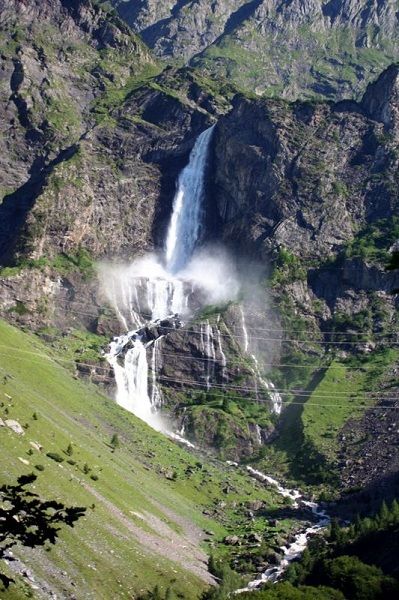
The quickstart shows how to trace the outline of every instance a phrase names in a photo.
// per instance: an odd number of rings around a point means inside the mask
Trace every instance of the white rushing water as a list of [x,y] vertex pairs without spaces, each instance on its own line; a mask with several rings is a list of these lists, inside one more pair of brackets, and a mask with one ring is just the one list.
[[[211,127],[200,134],[190,154],[189,162],[179,175],[163,256],[148,253],[127,266],[103,265],[102,272],[105,290],[126,333],[116,338],[107,357],[114,370],[117,387],[116,399],[119,404],[159,430],[160,417],[154,417],[162,404],[162,395],[157,379],[162,351],[162,339],[145,344],[138,334],[126,352],[120,353],[117,348],[124,347],[133,334],[149,321],[163,320],[167,315],[177,314],[184,318],[189,316],[193,309],[190,302],[198,309],[198,297],[203,304],[217,304],[235,297],[239,289],[234,267],[226,257],[196,251],[200,239],[204,213],[205,178],[208,154],[214,128]],[[200,325],[201,348],[204,359],[204,376],[206,388],[210,389],[216,373],[216,364],[220,362],[222,379],[226,377],[227,358],[222,345],[222,336],[217,323],[212,326],[208,320]],[[250,354],[253,361],[255,386],[268,391],[274,413],[279,413],[281,409],[281,400],[272,383],[261,376],[259,365],[255,354]],[[243,309],[241,309],[245,353],[250,353],[250,343]]]
[[145,346],[140,339],[132,340],[132,348],[127,351],[125,356],[124,365],[119,365],[118,358],[122,345],[125,341],[126,336],[121,336],[110,343],[110,351],[107,355],[107,359],[113,368],[117,385],[117,395],[116,400],[119,405],[133,413],[144,421],[149,422],[151,419],[151,405],[148,394],[148,366]]
[[161,342],[163,335],[161,337],[155,340],[152,345],[151,372],[151,393],[150,402],[153,411],[159,409],[162,404],[162,394],[160,390],[159,386],[157,382],[157,375],[159,364],[160,357],[159,348],[160,340]]
[[227,360],[226,355],[223,349],[221,332],[219,326],[220,319],[220,315],[218,315],[217,320],[216,327],[216,331],[218,348],[221,360],[221,367],[222,365],[221,374],[221,375],[224,381],[226,374]]
[[299,508],[300,505],[305,506],[311,510],[312,514],[318,518],[317,523],[298,533],[290,544],[282,547],[283,555],[278,564],[267,569],[261,573],[244,588],[236,590],[234,594],[253,591],[260,587],[263,583],[270,582],[274,583],[279,580],[291,562],[299,558],[307,547],[309,537],[314,534],[319,532],[330,523],[330,518],[325,510],[321,509],[317,503],[311,501],[305,500],[299,490],[286,488],[280,484],[277,480],[251,467],[247,466],[248,473],[255,478],[272,486],[284,497],[289,498],[292,502],[292,508]]
[[[250,353],[254,366],[253,372],[255,377],[255,392],[258,393],[257,381],[259,381],[264,389],[266,389],[271,400],[272,404],[272,409],[275,414],[280,414],[282,407],[282,397],[276,390],[274,384],[270,381],[265,379],[261,374],[258,360],[255,354]],[[245,315],[243,307],[240,306],[241,319],[244,345],[244,350],[248,355],[249,351],[250,341],[246,323]]]
[[209,390],[211,386],[211,379],[214,373],[215,369],[216,356],[214,335],[213,334],[213,329],[208,320],[204,321],[206,322],[200,324],[200,345],[202,354],[205,358],[205,365],[206,375],[205,377],[207,390]]
[[[190,155],[188,164],[180,173],[167,235],[164,258],[160,259],[154,255],[148,255],[136,261],[127,268],[104,267],[104,277],[107,281],[107,294],[125,330],[142,327],[144,321],[153,321],[162,319],[171,314],[185,315],[189,310],[189,298],[193,291],[195,278],[183,271],[192,257],[200,236],[203,217],[203,204],[205,173],[208,152],[213,130],[213,126],[199,135]],[[162,396],[157,381],[157,375],[160,352],[161,338],[145,345],[139,335],[135,336],[134,330],[113,339],[107,358],[114,371],[117,388],[116,400],[118,404],[130,411],[156,429],[162,429],[160,418],[155,414],[162,402]],[[205,334],[206,351],[215,359],[212,328],[207,322]],[[131,346],[124,354],[123,364],[120,364],[121,349],[125,347],[128,342]],[[147,354],[147,348],[151,353],[151,361],[149,366]],[[151,379],[149,389],[149,374]]]
[[209,147],[214,127],[214,125],[200,134],[190,155],[189,164],[184,168],[179,177],[177,192],[174,199],[172,215],[167,234],[165,252],[166,270],[173,275],[179,272],[185,267],[192,256],[200,234],[203,220],[204,175]]

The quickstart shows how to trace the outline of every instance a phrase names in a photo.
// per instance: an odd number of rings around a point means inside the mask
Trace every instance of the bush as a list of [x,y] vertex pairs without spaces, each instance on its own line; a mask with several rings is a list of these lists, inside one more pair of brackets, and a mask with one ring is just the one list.
[[45,468],[43,465],[39,464],[37,464],[36,466],[35,464],[35,469],[37,469],[37,470],[42,472],[43,470],[44,472]]
[[65,453],[69,456],[72,456],[73,454],[73,447],[71,443],[70,442],[66,450],[65,449]]
[[57,453],[50,452],[45,455],[50,458],[56,462],[58,463],[62,463],[64,460],[64,458],[62,457]]

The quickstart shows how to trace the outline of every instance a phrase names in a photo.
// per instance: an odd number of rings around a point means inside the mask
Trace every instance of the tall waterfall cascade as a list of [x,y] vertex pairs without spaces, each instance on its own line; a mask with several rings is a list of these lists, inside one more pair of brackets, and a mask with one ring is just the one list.
[[[162,328],[162,320],[171,319],[172,329],[179,327],[180,319],[189,318],[198,304],[212,304],[235,297],[240,288],[224,264],[218,264],[214,257],[205,259],[197,250],[201,238],[205,212],[204,203],[207,162],[214,126],[199,135],[191,152],[188,163],[179,176],[164,247],[161,255],[149,254],[136,260],[128,266],[110,266],[103,276],[107,283],[106,293],[126,333],[115,338],[109,347],[106,357],[114,372],[117,388],[116,399],[117,403],[151,425],[155,429],[167,431],[158,411],[162,404],[162,392],[157,377],[162,361],[162,340],[169,332],[167,327]],[[223,346],[223,337],[220,330],[219,317],[215,324],[206,319],[200,326],[200,346],[203,357],[204,377],[203,385],[209,391],[217,373],[219,381],[227,381],[227,359]],[[274,412],[279,413],[281,409],[281,398],[273,388],[273,384],[262,378],[256,356],[250,353],[250,340],[246,326],[244,313],[241,308],[244,343],[244,351],[252,357],[255,386],[267,391],[271,399]],[[235,289],[233,295],[223,298],[226,288]],[[219,289],[223,290],[220,299],[214,291]],[[155,336],[151,331],[151,327],[158,332]]]
[[199,136],[190,156],[188,165],[184,168],[179,177],[177,192],[174,199],[172,214],[167,234],[165,252],[166,269],[168,273],[174,274],[178,273],[185,267],[192,256],[200,235],[204,212],[203,203],[205,181],[204,177],[209,147],[214,127],[213,125]]
[[[188,280],[183,272],[193,255],[200,237],[203,218],[203,202],[208,151],[214,127],[214,125],[200,134],[191,152],[188,163],[179,176],[177,188],[173,203],[173,209],[167,233],[164,257],[147,256],[133,264],[131,269],[121,277],[114,278],[108,295],[125,330],[143,327],[143,320],[153,322],[163,319],[169,315],[186,315],[189,311],[189,302],[193,289],[193,283]],[[159,346],[163,336],[153,341],[145,343],[138,328],[114,339],[106,356],[114,371],[117,388],[116,401],[122,406],[157,429],[163,429],[155,413],[162,403],[162,395],[156,377],[160,353]],[[126,335],[131,347],[124,353],[123,364],[120,364],[120,349],[127,344]],[[151,355],[149,364],[147,354]]]

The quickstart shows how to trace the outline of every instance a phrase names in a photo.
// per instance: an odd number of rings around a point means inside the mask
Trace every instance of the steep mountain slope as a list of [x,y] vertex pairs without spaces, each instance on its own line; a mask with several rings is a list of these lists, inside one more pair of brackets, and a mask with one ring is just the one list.
[[[237,12],[240,14],[245,3],[241,0],[217,0],[211,3],[202,0],[192,1],[193,0],[164,3],[154,2],[120,2],[116,0],[114,3],[123,19],[131,26],[134,31],[140,32],[141,37],[157,56],[161,57],[187,60],[211,44],[224,33],[228,22],[240,22],[240,18],[232,16]],[[255,5],[259,2],[249,2],[248,5]],[[245,12],[250,14],[250,7]]]
[[[53,352],[50,356],[47,347],[36,339],[1,321],[1,407],[0,435],[2,442],[1,483],[11,483],[20,475],[35,472],[39,475],[34,489],[42,498],[59,500],[67,505],[87,506],[86,515],[69,531],[62,531],[59,542],[50,550],[16,547],[12,550],[19,561],[9,563],[10,573],[25,574],[18,584],[18,597],[51,597],[52,593],[67,598],[92,598],[129,597],[159,584],[162,591],[169,587],[185,598],[195,598],[213,580],[207,569],[206,549],[212,544],[217,553],[229,550],[219,543],[230,532],[264,530],[268,527],[267,518],[261,514],[254,523],[247,516],[252,501],[273,512],[283,505],[282,499],[235,469],[209,460],[206,456],[190,454],[119,407],[92,386],[75,380],[71,363]],[[6,426],[9,420],[23,426],[21,434]],[[116,433],[120,445],[115,449],[110,443]],[[10,586],[10,597],[15,597],[16,587]]]
[[[338,413],[333,409],[323,422],[319,407],[306,413],[306,395],[302,386],[310,386],[310,404],[346,403],[345,396],[360,405],[365,401],[396,402],[397,386],[393,380],[398,356],[387,351],[389,347],[396,348],[398,340],[398,269],[388,270],[399,232],[396,215],[398,211],[398,123],[397,119],[399,68],[393,65],[367,90],[362,103],[287,103],[283,101],[236,99],[233,110],[220,120],[216,129],[212,188],[225,242],[243,255],[272,262],[273,270],[267,283],[281,320],[282,349],[279,361],[283,367],[271,376],[279,387],[289,386],[302,408],[292,406],[283,420],[286,435],[297,435],[296,444],[302,434],[299,429],[291,430],[292,420],[304,420],[303,452],[293,445],[293,463],[309,465],[313,448],[316,452],[315,463],[323,464],[322,455],[329,460],[329,452],[337,441],[336,434],[354,409],[347,405],[347,416],[335,423]],[[272,325],[259,334],[254,323],[254,337],[265,338],[279,337]],[[364,382],[355,368],[376,369],[375,375]],[[394,471],[397,464],[397,455],[395,449],[383,463]],[[367,414],[376,432],[379,410]],[[378,458],[373,452],[363,463],[371,466]],[[357,432],[358,449],[352,446],[358,457],[364,448]],[[317,367],[330,365],[331,373],[318,371]],[[351,464],[351,457],[343,452],[340,459]],[[372,468],[373,478],[378,480],[378,470]],[[325,436],[324,449],[319,436]],[[368,395],[375,391],[374,400]]]
[[323,96],[333,98],[354,97],[363,91],[370,80],[392,61],[397,60],[399,51],[397,4],[395,0],[389,0],[382,3],[375,0],[327,0],[297,0],[288,2],[279,0],[218,0],[211,3],[200,0],[164,3],[140,2],[114,0],[114,4],[122,16],[155,52],[159,56],[167,59],[188,61],[216,77],[222,76],[231,79],[241,88],[288,98]]
[[[78,144],[89,137],[94,125],[106,116],[96,102],[99,96],[110,98],[115,89],[122,97],[139,77],[154,71],[154,63],[147,50],[122,21],[104,10],[99,4],[84,0],[76,3],[57,0],[24,3],[3,0],[0,7],[2,25],[1,48],[1,80],[0,84],[2,133],[1,142],[1,178],[0,187],[3,199],[2,207],[0,253],[3,259],[11,256],[13,251],[13,235],[23,225],[28,212],[45,186],[45,181],[58,168],[62,169],[62,163],[75,157],[77,163]],[[75,177],[75,190],[84,183]],[[85,213],[91,213],[89,204]]]

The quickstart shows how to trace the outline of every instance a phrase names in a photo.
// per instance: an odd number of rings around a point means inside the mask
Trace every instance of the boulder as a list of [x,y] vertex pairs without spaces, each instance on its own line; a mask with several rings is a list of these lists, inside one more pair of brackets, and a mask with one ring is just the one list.
[[241,545],[241,541],[239,537],[234,535],[232,536],[227,536],[223,539],[223,543],[227,545],[236,546],[237,546]]
[[43,446],[37,442],[31,441],[29,443],[31,447],[39,452],[41,452],[43,448]]
[[6,426],[10,428],[13,432],[19,435],[24,435],[25,433],[24,429],[18,421],[10,419],[7,419],[5,422]]

